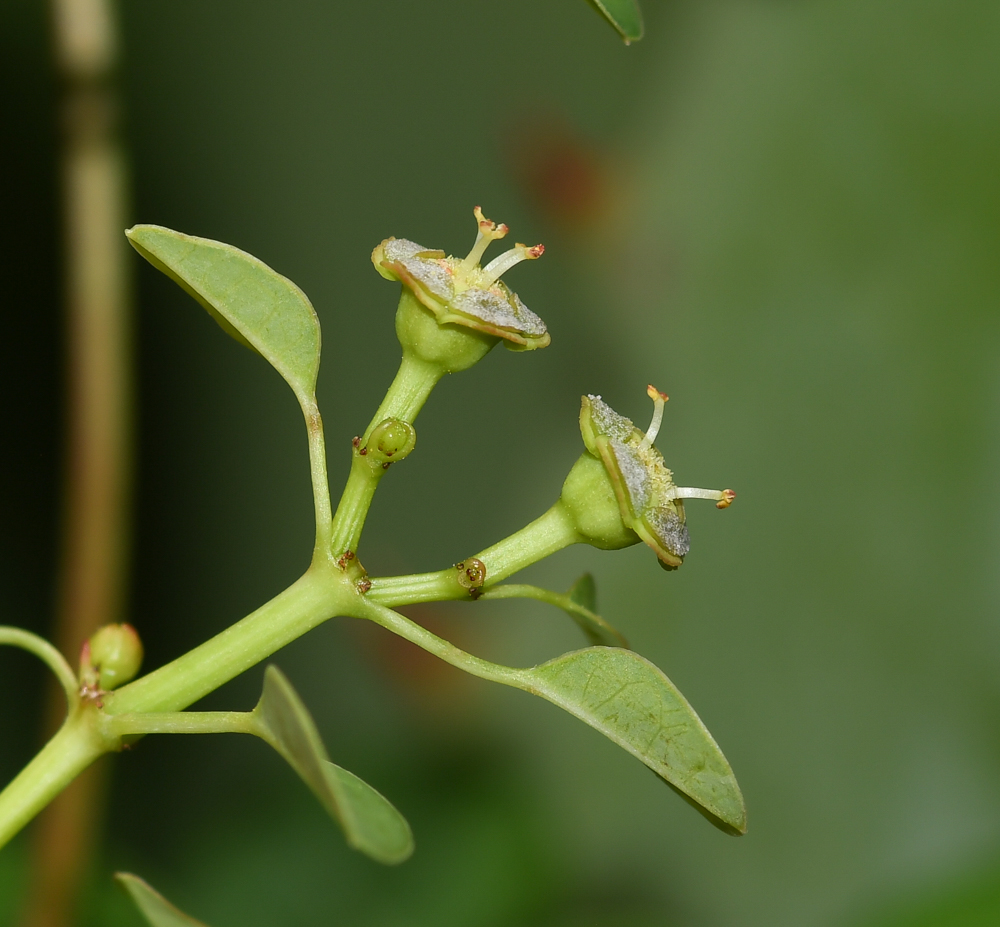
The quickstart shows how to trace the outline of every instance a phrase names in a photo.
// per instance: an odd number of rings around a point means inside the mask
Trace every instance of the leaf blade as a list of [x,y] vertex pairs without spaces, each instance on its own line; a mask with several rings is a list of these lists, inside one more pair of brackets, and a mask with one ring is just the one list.
[[118,872],[114,877],[152,927],[207,927],[203,923],[183,913],[142,879],[130,873]]
[[155,225],[137,225],[125,232],[132,246],[149,262],[176,282],[199,302],[228,334],[266,358],[278,371],[302,400],[314,395],[320,356],[320,326],[311,303],[298,286],[256,258],[228,244],[188,235]]
[[746,832],[746,812],[743,798],[730,765],[709,732],[685,698],[659,669],[633,651],[604,647],[594,647],[564,655],[525,672],[534,692],[579,718],[634,755],[706,813],[711,821],[730,833],[741,834]]
[[637,0],[589,0],[592,6],[600,12],[622,37],[628,45],[631,41],[637,41],[643,37],[644,27],[641,11]]
[[407,822],[396,808],[376,790],[355,775],[331,762],[309,712],[285,676],[274,665],[266,669],[263,692],[254,713],[258,728],[257,733],[283,757],[309,787],[328,813],[340,824],[349,845],[379,862],[393,866],[407,859],[413,852],[412,833]]

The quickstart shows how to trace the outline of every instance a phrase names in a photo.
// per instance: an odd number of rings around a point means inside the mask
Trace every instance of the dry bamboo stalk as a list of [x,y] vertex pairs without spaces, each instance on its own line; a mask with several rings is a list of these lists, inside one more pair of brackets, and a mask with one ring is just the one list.
[[[66,462],[59,593],[54,642],[75,666],[82,642],[100,625],[121,620],[128,555],[131,402],[129,294],[125,239],[126,173],[116,125],[118,101],[114,83],[117,48],[114,12],[110,0],[52,0],[56,68],[62,83],[61,118],[63,122],[62,176],[68,379]],[[21,923],[25,927],[69,927],[75,920],[78,895],[99,827],[103,798],[103,765],[97,766],[67,789],[39,819],[34,832],[32,881]],[[48,717],[49,734],[64,713],[64,696],[53,688]]]

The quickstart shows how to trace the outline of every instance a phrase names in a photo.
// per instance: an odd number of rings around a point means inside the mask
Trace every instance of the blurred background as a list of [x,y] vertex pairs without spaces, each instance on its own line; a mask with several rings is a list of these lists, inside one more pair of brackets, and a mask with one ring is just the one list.
[[[350,437],[362,431],[399,362],[392,321],[398,289],[375,274],[368,253],[389,234],[461,254],[472,244],[475,203],[522,241],[546,243],[546,257],[505,278],[550,326],[552,346],[524,356],[498,349],[474,370],[443,382],[418,421],[419,449],[382,484],[359,555],[372,574],[439,569],[519,528],[549,506],[579,451],[578,397],[592,391],[645,426],[649,381],[671,395],[658,444],[682,484],[734,488],[740,496],[730,511],[690,504],[691,552],[682,570],[666,575],[645,546],[614,553],[572,548],[531,569],[525,580],[563,590],[585,569],[597,577],[599,610],[682,689],[721,744],[748,799],[749,834],[736,840],[715,830],[633,758],[549,704],[463,676],[376,628],[336,619],[274,657],[312,709],[332,757],[390,796],[414,826],[418,851],[404,866],[387,870],[352,852],[281,759],[250,738],[151,738],[110,761],[107,810],[88,835],[82,927],[127,927],[140,921],[109,881],[114,869],[134,870],[212,927],[337,924],[371,927],[962,927],[1000,923],[1000,628],[997,613],[1000,537],[990,476],[1000,467],[998,325],[1000,290],[1000,6],[923,0],[644,0],[647,38],[629,48],[580,0],[235,3],[231,0],[124,0],[120,5],[122,128],[132,185],[126,224],[152,222],[239,245],[299,283],[313,300],[325,330],[320,387],[334,494],[348,471]],[[176,285],[122,250],[133,280],[135,479],[126,617],[140,629],[152,669],[222,629],[294,581],[309,561],[312,521],[304,429],[292,394],[267,365],[229,340]],[[56,605],[65,404],[57,77],[45,3],[7,0],[0,7],[0,263],[5,309],[0,555],[0,621],[50,634]],[[411,617],[488,658],[526,665],[583,645],[571,621],[535,602],[411,609]],[[41,744],[45,674],[28,654],[3,651],[0,777],[11,778]],[[0,921],[14,924],[23,908],[32,829],[0,853]],[[261,667],[216,692],[202,707],[250,708],[260,691]]]

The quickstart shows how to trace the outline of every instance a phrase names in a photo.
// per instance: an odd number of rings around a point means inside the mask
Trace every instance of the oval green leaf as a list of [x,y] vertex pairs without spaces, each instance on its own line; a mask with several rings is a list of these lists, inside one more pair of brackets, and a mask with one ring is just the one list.
[[641,39],[644,33],[644,28],[642,16],[637,0],[589,0],[592,6],[596,8],[620,34],[627,44]]
[[152,927],[206,927],[203,923],[183,913],[139,877],[129,873],[120,872],[115,874],[116,881],[124,888],[140,911]]
[[595,647],[565,655],[524,672],[531,684],[530,690],[570,712],[630,752],[701,809],[712,822],[731,834],[746,833],[746,813],[743,798],[729,763],[703,723],[680,692],[658,668],[634,652],[617,648]]
[[198,301],[228,334],[265,357],[287,381],[302,402],[314,394],[320,359],[320,325],[311,303],[298,286],[256,258],[230,245],[184,234],[154,225],[138,225],[126,231],[126,235],[135,249],[154,266],[169,276]]
[[408,858],[414,849],[410,826],[396,808],[378,792],[353,774],[330,762],[313,719],[286,677],[274,665],[266,669],[262,695],[254,711],[256,733],[270,744],[292,767],[313,792],[327,811],[340,825],[350,846],[385,864],[397,864]]

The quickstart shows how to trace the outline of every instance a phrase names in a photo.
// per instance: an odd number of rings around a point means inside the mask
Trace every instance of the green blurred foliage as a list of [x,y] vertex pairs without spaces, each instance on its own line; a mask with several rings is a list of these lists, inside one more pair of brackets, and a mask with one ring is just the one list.
[[[585,569],[595,573],[602,611],[686,693],[731,760],[750,807],[747,838],[723,837],[630,757],[550,706],[460,676],[372,629],[335,621],[278,656],[336,757],[389,797],[414,825],[417,854],[400,869],[384,870],[347,850],[283,763],[249,738],[151,738],[116,760],[107,839],[95,853],[87,925],[137,924],[108,875],[129,868],[214,927],[330,923],[377,925],[746,925],[750,927],[965,927],[994,921],[1000,824],[1000,716],[996,506],[988,486],[997,461],[999,261],[1000,9],[990,2],[713,0],[645,3],[646,38],[627,49],[578,0],[369,4],[147,0],[123,4],[127,114],[135,187],[133,216],[245,248],[303,287],[325,326],[320,386],[334,490],[347,471],[349,439],[364,427],[398,361],[391,326],[397,291],[370,268],[368,251],[390,233],[461,251],[471,242],[473,204],[549,250],[510,282],[551,327],[552,347],[526,356],[497,351],[476,369],[442,384],[418,422],[418,448],[382,485],[360,555],[372,573],[440,568],[518,528],[549,504],[579,450],[578,395],[597,391],[623,413],[643,421],[648,381],[671,394],[659,445],[681,483],[732,486],[740,495],[731,510],[689,506],[693,551],[677,574],[663,574],[646,548],[614,553],[572,549],[531,570],[524,580],[563,590]],[[293,580],[309,559],[311,516],[305,441],[293,399],[264,365],[229,341],[171,281],[139,266],[140,462],[133,614],[154,667],[230,623]],[[51,600],[58,373],[53,92],[40,3],[10,0],[0,10],[0,78],[10,114],[3,123],[2,268],[10,307],[10,363],[1,374],[9,417],[2,540],[6,621],[43,629]],[[570,622],[537,602],[413,609],[413,616],[487,657],[527,664],[580,645]],[[31,752],[37,711],[0,719],[7,775]],[[25,657],[0,655],[22,705],[34,706],[40,677]],[[262,676],[255,671],[205,701],[205,707],[251,708]],[[23,840],[0,856],[0,915],[13,910]]]

